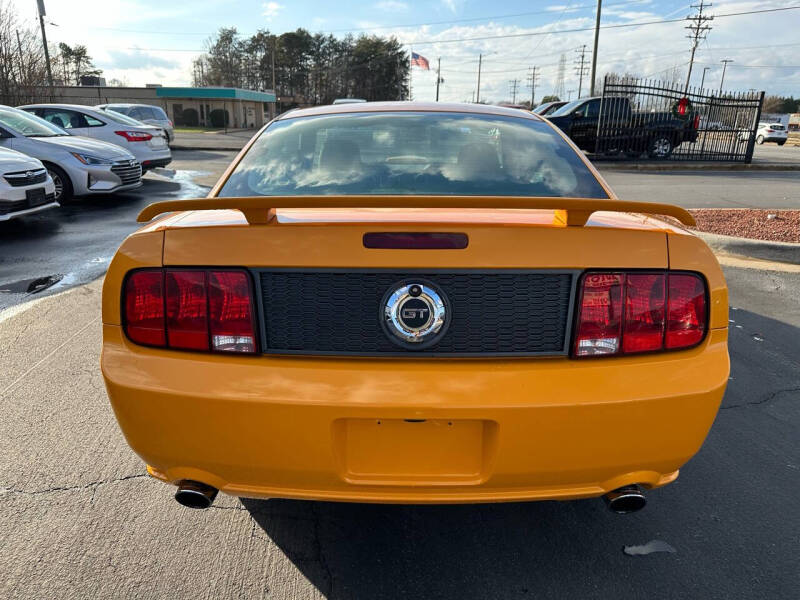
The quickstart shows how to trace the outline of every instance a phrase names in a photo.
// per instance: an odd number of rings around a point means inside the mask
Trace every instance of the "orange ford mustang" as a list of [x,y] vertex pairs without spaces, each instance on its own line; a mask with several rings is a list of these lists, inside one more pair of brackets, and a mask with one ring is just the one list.
[[538,115],[498,107],[404,102],[339,105],[288,112],[266,126],[241,153],[206,199],[154,203],[142,212],[140,222],[168,212],[125,240],[110,266],[104,285],[102,369],[110,399],[124,435],[155,478],[177,485],[176,499],[187,507],[208,507],[219,490],[236,496],[403,503],[480,502],[605,497],[614,511],[627,512],[644,506],[644,491],[667,484],[699,449],[715,417],[728,379],[727,290],[719,264],[703,242],[682,228],[651,215],[667,215],[691,225],[692,215],[672,205],[620,201],[576,147]]

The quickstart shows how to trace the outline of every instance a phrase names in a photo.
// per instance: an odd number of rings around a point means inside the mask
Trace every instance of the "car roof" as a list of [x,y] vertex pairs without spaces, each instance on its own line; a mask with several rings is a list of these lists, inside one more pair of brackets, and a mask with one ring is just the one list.
[[130,103],[114,102],[105,103],[96,106],[110,106],[131,107],[135,107],[140,106],[162,108],[159,106],[150,104],[138,103]]
[[471,103],[416,102],[400,101],[398,102],[372,102],[329,105],[291,110],[277,117],[277,120],[324,115],[372,112],[427,112],[431,113],[444,112],[499,116],[508,116],[539,121],[544,120],[537,115],[521,109]]
[[33,104],[25,105],[19,107],[20,109],[29,108],[57,108],[79,110],[89,110],[94,111],[97,109],[93,106],[76,104],[48,103],[41,103],[37,104]]

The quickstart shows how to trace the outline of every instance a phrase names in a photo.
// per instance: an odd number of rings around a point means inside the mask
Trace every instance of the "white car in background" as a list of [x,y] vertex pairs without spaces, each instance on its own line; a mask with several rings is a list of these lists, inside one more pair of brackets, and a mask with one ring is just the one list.
[[[770,123],[760,122],[757,130],[755,140],[757,144],[762,144],[766,142],[774,142],[781,146],[785,144],[788,138],[788,133],[784,125],[780,123]],[[739,134],[739,141],[747,141],[749,138],[749,132],[743,132]]]
[[144,124],[119,113],[79,105],[63,104],[36,104],[23,106],[18,108],[36,115],[74,135],[88,137],[121,146],[133,154],[142,166],[143,172],[158,167],[163,167],[171,163],[171,153],[164,130],[159,127]]
[[121,103],[115,103],[111,104],[100,104],[96,108],[113,111],[127,116],[143,123],[161,127],[167,133],[168,142],[172,142],[174,138],[174,133],[173,124],[163,109],[158,106],[143,104]]
[[0,148],[0,221],[7,221],[14,218],[39,212],[60,206],[55,199],[55,186],[45,167],[39,160],[9,149]]
[[103,194],[134,189],[141,186],[141,165],[131,153],[121,147],[101,141],[72,135],[50,123],[30,113],[11,107],[0,105],[0,147],[18,151],[41,161],[53,180],[57,201],[62,204],[73,196],[80,196],[92,194]]

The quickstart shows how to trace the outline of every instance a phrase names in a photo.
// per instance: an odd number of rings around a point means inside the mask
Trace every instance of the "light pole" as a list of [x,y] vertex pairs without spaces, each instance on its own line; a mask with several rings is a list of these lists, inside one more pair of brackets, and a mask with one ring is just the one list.
[[707,71],[711,69],[711,67],[704,67],[702,76],[700,89],[702,93],[705,76]]
[[44,3],[44,0],[37,0],[38,10],[42,36],[44,53],[46,62],[46,69],[50,91],[51,102],[54,98],[54,85],[52,76],[49,52],[46,36],[44,18],[46,14]]
[[482,58],[482,54],[480,54],[479,57],[478,75],[477,80],[477,90],[475,102],[480,103],[480,90],[481,76]]
[[723,63],[723,70],[721,78],[719,90],[719,94],[721,95],[723,87],[724,80],[727,64],[735,61],[732,59],[724,59],[720,62]]

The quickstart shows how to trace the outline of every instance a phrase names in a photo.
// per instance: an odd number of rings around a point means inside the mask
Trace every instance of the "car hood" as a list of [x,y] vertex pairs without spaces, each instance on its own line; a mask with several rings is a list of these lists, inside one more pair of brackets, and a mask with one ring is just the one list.
[[131,153],[124,149],[113,144],[80,136],[73,136],[69,136],[30,138],[41,142],[58,146],[70,152],[77,152],[89,154],[103,159],[114,160],[129,160],[135,158]]
[[16,151],[8,149],[0,148],[0,173],[5,173],[19,171],[35,170],[43,168],[42,163],[38,160]]

